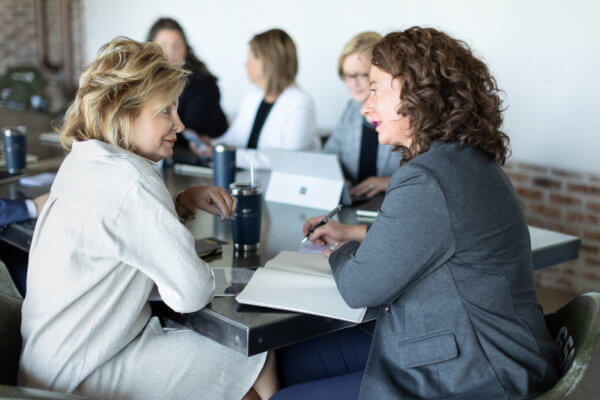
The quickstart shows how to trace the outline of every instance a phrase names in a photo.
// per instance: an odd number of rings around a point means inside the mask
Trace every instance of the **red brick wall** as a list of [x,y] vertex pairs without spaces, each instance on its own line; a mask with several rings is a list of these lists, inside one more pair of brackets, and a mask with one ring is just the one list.
[[[35,14],[35,0],[0,0],[0,75],[5,74],[8,68],[18,66],[33,66],[41,69],[49,83],[48,89],[53,108],[60,108],[64,102],[60,88],[63,77],[44,68],[39,60],[38,49],[38,35]],[[72,54],[74,66],[72,81],[76,83],[82,70],[83,62],[84,31],[82,6],[79,0],[69,0],[71,19],[71,28],[73,44]],[[46,42],[48,49],[48,58],[51,64],[59,64],[63,61],[58,13],[58,0],[42,0],[46,13],[46,23],[47,29]]]
[[536,280],[541,286],[550,287],[574,293],[580,293],[591,290],[600,290],[600,174],[566,170],[522,162],[514,161],[507,163],[505,169],[522,201],[528,224],[577,236],[582,239],[580,255],[577,260],[552,267],[536,272]]
[[18,65],[37,65],[37,57],[36,28],[34,14],[34,6],[35,2],[32,0],[0,0],[0,74],[4,74],[7,68]]

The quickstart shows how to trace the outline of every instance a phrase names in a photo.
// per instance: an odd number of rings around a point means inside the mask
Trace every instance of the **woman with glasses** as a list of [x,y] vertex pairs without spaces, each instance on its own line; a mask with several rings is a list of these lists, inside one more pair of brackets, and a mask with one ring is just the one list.
[[371,197],[378,193],[385,191],[391,175],[399,167],[401,155],[392,151],[392,146],[378,144],[377,135],[374,125],[366,121],[360,112],[362,105],[367,99],[369,95],[369,79],[370,61],[372,48],[383,37],[375,32],[363,32],[353,37],[344,47],[338,63],[338,73],[345,83],[352,97],[348,102],[340,118],[324,148],[324,152],[338,155],[346,176],[354,186],[350,191],[350,195]]

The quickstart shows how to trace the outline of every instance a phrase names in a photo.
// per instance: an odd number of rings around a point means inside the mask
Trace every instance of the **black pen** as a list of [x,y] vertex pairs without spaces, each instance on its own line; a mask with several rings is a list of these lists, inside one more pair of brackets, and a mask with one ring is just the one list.
[[307,235],[303,238],[302,243],[304,243],[308,240],[310,235],[314,232],[315,229],[324,225],[332,218],[342,209],[342,205],[340,204],[330,212],[315,226],[311,229]]

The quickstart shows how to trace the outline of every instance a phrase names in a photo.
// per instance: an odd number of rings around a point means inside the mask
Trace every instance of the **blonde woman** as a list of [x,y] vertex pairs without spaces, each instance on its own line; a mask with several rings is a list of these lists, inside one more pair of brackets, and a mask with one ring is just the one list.
[[371,197],[386,190],[390,177],[399,166],[401,159],[401,154],[392,151],[393,147],[379,144],[377,133],[373,124],[367,122],[360,112],[362,105],[369,97],[369,76],[372,47],[383,37],[375,32],[362,32],[353,37],[344,47],[338,63],[338,74],[345,84],[352,97],[348,102],[340,118],[324,148],[324,152],[338,155],[346,176],[354,186],[350,191],[351,195]]
[[316,141],[315,114],[313,101],[310,96],[295,84],[298,67],[298,62],[295,44],[287,33],[280,29],[272,29],[255,35],[250,42],[246,66],[249,80],[259,88],[245,97],[235,120],[219,141],[234,145],[239,148],[259,149],[264,148],[275,148],[295,150],[305,150],[314,148]]
[[235,200],[219,188],[204,186],[190,187],[179,194],[174,202],[162,180],[153,168],[154,163],[171,155],[177,132],[184,128],[177,114],[177,100],[185,84],[188,72],[178,65],[170,64],[156,43],[143,44],[124,38],[118,38],[102,47],[96,59],[83,72],[75,100],[66,115],[60,139],[71,151],[59,169],[48,200],[39,217],[31,247],[29,263],[28,292],[23,304],[22,321],[23,348],[19,374],[20,385],[77,393],[96,399],[269,398],[276,380],[265,366],[266,354],[245,357],[189,330],[163,330],[157,318],[151,316],[148,300],[151,290],[156,289],[165,303],[177,312],[194,312],[211,301],[214,285],[212,269],[195,255],[193,235],[180,222],[200,209],[215,215],[217,206],[228,218],[235,207]]

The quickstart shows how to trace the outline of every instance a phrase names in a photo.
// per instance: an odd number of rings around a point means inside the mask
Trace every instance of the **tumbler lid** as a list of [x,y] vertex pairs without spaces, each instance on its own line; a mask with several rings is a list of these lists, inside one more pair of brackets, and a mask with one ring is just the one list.
[[216,143],[214,147],[214,151],[219,152],[231,151],[235,151],[236,149],[236,147],[231,145],[229,145],[222,143]]
[[5,127],[1,128],[2,135],[7,137],[14,136],[18,136],[25,135],[26,133],[26,127],[24,126],[11,126],[9,127]]
[[262,188],[259,186],[253,186],[248,183],[230,183],[230,190],[232,195],[236,196],[240,195],[244,196],[262,194]]

